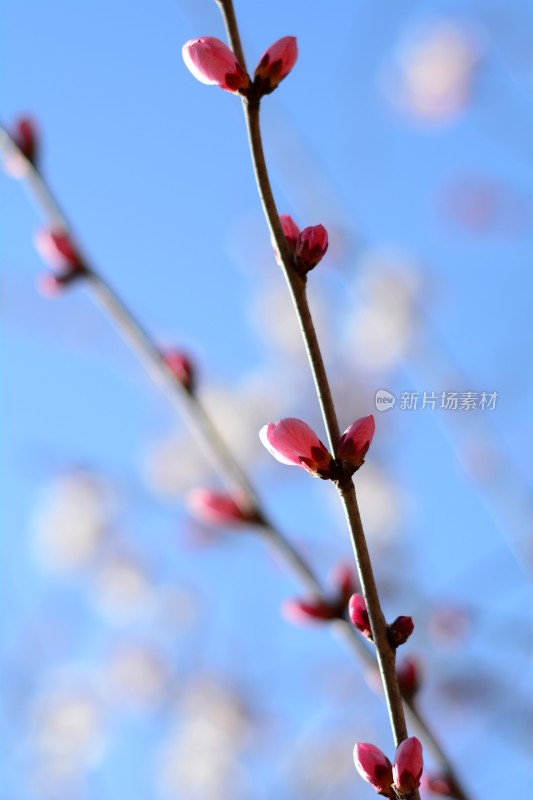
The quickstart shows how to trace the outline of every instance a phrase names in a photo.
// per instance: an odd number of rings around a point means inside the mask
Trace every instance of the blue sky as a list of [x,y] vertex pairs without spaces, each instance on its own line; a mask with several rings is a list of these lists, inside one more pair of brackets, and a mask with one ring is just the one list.
[[[291,213],[302,227],[321,222],[330,230],[330,252],[309,282],[343,426],[374,410],[374,392],[497,391],[495,411],[394,410],[377,415],[377,435],[358,490],[389,613],[413,613],[418,629],[411,648],[425,660],[428,678],[422,703],[476,798],[519,792],[530,769],[525,741],[531,690],[526,654],[530,648],[531,510],[531,306],[533,78],[529,40],[533,9],[526,2],[434,2],[430,13],[418,3],[342,2],[327,5],[275,1],[236,7],[250,70],[270,43],[287,34],[297,35],[301,54],[292,74],[264,104],[265,146],[280,212]],[[367,737],[390,749],[390,737],[381,705],[326,631],[292,629],[277,612],[280,602],[298,589],[254,539],[224,534],[205,541],[184,510],[183,495],[190,484],[215,480],[171,410],[81,285],[54,302],[40,297],[34,283],[45,268],[33,247],[33,233],[43,221],[18,182],[0,176],[4,433],[3,449],[5,602],[3,678],[8,694],[2,726],[8,745],[6,797],[45,798],[49,777],[60,771],[58,796],[214,798],[214,789],[172,788],[162,753],[187,750],[195,730],[187,697],[208,692],[198,676],[209,676],[233,711],[243,702],[242,746],[227,756],[234,797],[301,797],[306,764],[331,750],[347,772],[332,767],[305,789],[305,797],[372,797],[350,766],[352,742]],[[324,484],[270,461],[255,440],[261,423],[297,414],[322,431],[308,373],[260,211],[238,98],[196,82],[181,63],[181,44],[200,35],[224,36],[218,9],[210,0],[158,3],[9,3],[4,8],[2,121],[8,126],[19,113],[32,113],[42,134],[42,169],[90,259],[159,341],[185,348],[198,362],[200,390],[220,427],[252,473],[277,521],[303,547],[322,576],[350,551],[333,493]],[[73,493],[104,519],[102,541],[74,569],[43,558],[39,518],[52,528],[80,524],[64,510]],[[57,688],[78,698],[94,754],[62,782],[56,739],[43,726],[43,707]],[[132,718],[101,678],[116,664],[115,654],[135,647],[165,663],[158,703],[140,703]],[[452,605],[470,619],[469,635],[452,646],[433,636],[437,610]],[[136,576],[139,608],[132,614],[116,608],[117,562]],[[175,629],[168,624],[167,597],[191,615]],[[60,555],[67,539],[51,537]]]

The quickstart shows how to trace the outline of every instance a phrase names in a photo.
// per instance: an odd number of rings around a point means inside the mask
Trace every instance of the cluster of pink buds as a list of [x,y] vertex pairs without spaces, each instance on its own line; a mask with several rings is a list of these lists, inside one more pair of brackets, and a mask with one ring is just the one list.
[[174,350],[167,350],[162,355],[166,364],[178,382],[182,384],[189,393],[193,393],[195,388],[196,378],[195,368],[191,360],[182,352]]
[[271,45],[262,56],[255,72],[253,83],[243,66],[239,62],[234,53],[221,41],[213,37],[203,37],[188,41],[182,48],[183,60],[190,71],[202,84],[215,85],[229,92],[247,95],[253,94],[258,98],[273,91],[292,69],[296,61],[298,53],[296,38],[288,35]]
[[330,581],[334,588],[334,593],[330,599],[292,599],[285,601],[282,607],[282,612],[286,619],[293,623],[304,624],[343,618],[348,601],[356,586],[355,578],[351,569],[346,564],[340,564],[335,567],[330,576]]
[[187,498],[187,504],[192,514],[202,522],[217,527],[233,527],[260,522],[256,511],[246,509],[245,501],[239,502],[229,494],[206,489],[198,488],[189,492]]
[[353,474],[363,463],[373,437],[375,429],[374,417],[370,415],[356,421],[346,429],[340,440],[337,460],[333,457],[311,428],[304,422],[295,418],[284,418],[275,423],[270,423],[262,428],[259,435],[264,447],[281,463],[299,466],[315,477],[334,480],[338,478],[338,464],[341,464],[345,474]]
[[37,156],[38,142],[38,136],[36,126],[33,120],[28,117],[22,117],[16,121],[10,136],[17,148],[8,152],[4,159],[4,170],[11,176],[17,179],[23,178],[27,175],[29,165],[35,165]]
[[[308,227],[301,231],[289,215],[281,215],[280,220],[287,244],[296,270],[303,277],[320,262],[328,248],[328,233],[322,224]],[[274,240],[273,245],[277,262],[281,262],[280,256]]]
[[58,229],[44,229],[37,232],[35,239],[35,246],[41,257],[48,265],[53,270],[51,274],[44,276],[40,283],[40,287],[44,294],[53,296],[57,294],[62,288],[87,274],[88,270],[70,237],[65,231]]
[[393,765],[382,751],[373,744],[365,743],[356,743],[354,750],[354,761],[357,770],[362,777],[373,786],[377,793],[387,798],[408,797],[419,787],[423,770],[422,745],[416,737],[411,737],[404,740],[397,748]]

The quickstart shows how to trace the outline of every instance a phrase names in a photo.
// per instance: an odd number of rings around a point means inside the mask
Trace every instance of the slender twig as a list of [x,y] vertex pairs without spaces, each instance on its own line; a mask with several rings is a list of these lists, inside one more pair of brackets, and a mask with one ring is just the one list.
[[[105,280],[90,267],[84,256],[85,279],[93,294],[121,335],[140,359],[159,387],[163,389],[175,408],[181,413],[187,412],[187,417],[219,475],[237,490],[234,498],[237,503],[243,503],[242,510],[253,511],[256,516],[256,526],[267,542],[273,546],[291,572],[316,599],[328,602],[328,597],[312,569],[287,538],[268,518],[250,482],[226,444],[219,434],[197,396],[189,392],[173,375],[158,348],[145,330]],[[40,210],[51,224],[72,235],[70,226],[50,188],[36,167],[27,160],[25,183]],[[367,668],[375,669],[376,663],[374,655],[346,618],[337,618],[330,623],[331,630],[339,638],[345,641]],[[457,800],[468,800],[450,766],[445,755],[418,709],[408,705],[412,710],[413,722],[430,746],[435,756],[454,779],[458,789]],[[0,127],[0,149],[7,153],[15,151],[23,158],[23,153],[4,128]],[[233,477],[228,482],[228,473]],[[287,245],[283,236],[282,244]]]

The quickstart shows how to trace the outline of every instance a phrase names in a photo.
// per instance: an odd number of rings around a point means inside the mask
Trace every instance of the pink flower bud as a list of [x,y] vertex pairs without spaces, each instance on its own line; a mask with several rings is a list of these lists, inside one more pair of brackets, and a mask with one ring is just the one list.
[[403,697],[407,700],[413,699],[416,695],[420,687],[420,673],[417,663],[411,658],[406,657],[396,665],[396,673],[400,690]]
[[455,797],[457,793],[457,789],[452,778],[445,773],[430,774],[424,773],[421,779],[421,788],[428,791],[433,794],[450,797]]
[[254,74],[256,86],[258,86],[262,94],[267,94],[273,91],[291,70],[297,59],[298,54],[297,41],[295,37],[288,36],[282,38],[269,47],[262,56],[256,69]]
[[177,351],[168,351],[163,354],[164,361],[172,372],[177,380],[190,392],[194,391],[195,381],[195,369],[193,364],[189,358],[184,354]]
[[298,624],[303,624],[314,623],[333,619],[338,617],[336,608],[324,600],[311,600],[291,599],[284,602],[282,606],[282,613],[288,621]]
[[357,743],[354,748],[354,758],[355,766],[361,777],[372,785],[378,794],[390,798],[394,797],[392,788],[393,778],[392,767],[391,763],[381,750],[374,745],[369,743]]
[[405,643],[409,638],[413,632],[414,628],[414,623],[412,617],[406,616],[398,616],[388,627],[388,638],[392,647],[396,648]]
[[230,495],[201,488],[189,492],[187,498],[187,504],[192,514],[201,521],[214,526],[233,526],[252,522],[258,519],[254,511],[246,512]]
[[315,477],[320,477],[326,479],[330,477],[330,470],[333,459],[329,452],[310,427],[303,421],[293,418],[280,419],[277,423],[270,423],[262,428],[259,434],[262,443],[269,452],[279,461],[284,464],[300,466]]
[[352,624],[367,638],[372,639],[372,633],[366,603],[364,597],[360,594],[357,593],[352,595],[349,602],[349,614]]
[[185,64],[190,71],[200,82],[210,85],[216,85],[225,90],[236,93],[247,89],[250,84],[250,79],[232,51],[221,41],[213,37],[201,37],[201,38],[188,41],[182,48],[182,53]]
[[[300,230],[293,220],[289,215],[280,215],[279,219],[286,239],[289,250],[292,254],[294,254]],[[271,241],[274,251],[277,263],[281,266],[281,260],[276,243],[273,237],[271,237]]]
[[324,226],[319,224],[305,228],[299,235],[295,253],[298,270],[301,274],[305,274],[314,268],[324,256],[328,247],[328,235]]
[[35,247],[42,258],[54,271],[52,275],[45,278],[40,282],[40,287],[44,294],[51,296],[55,295],[65,286],[86,274],[88,271],[68,234],[63,230],[42,229],[35,235]]
[[338,596],[338,602],[344,609],[357,588],[357,583],[352,568],[343,562],[335,566],[331,572],[330,577],[331,584],[336,587]]
[[11,176],[17,179],[23,178],[27,175],[29,165],[35,164],[37,154],[38,138],[37,129],[33,120],[29,117],[21,117],[16,121],[13,129],[10,135],[17,149],[12,149],[4,156],[4,170]]
[[399,793],[407,795],[419,787],[423,769],[422,745],[416,737],[410,737],[401,742],[396,752],[393,767],[393,774],[395,787]]
[[339,459],[348,463],[354,466],[356,470],[364,463],[365,457],[373,438],[375,430],[375,423],[373,414],[359,419],[350,425],[343,434],[340,441],[338,455]]

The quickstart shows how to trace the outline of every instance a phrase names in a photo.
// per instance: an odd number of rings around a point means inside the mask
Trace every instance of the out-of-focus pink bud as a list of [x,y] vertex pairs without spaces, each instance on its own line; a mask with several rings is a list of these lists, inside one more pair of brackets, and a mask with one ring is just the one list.
[[422,746],[419,740],[415,737],[411,737],[404,740],[397,749],[393,765],[393,774],[395,787],[400,794],[408,794],[419,787],[423,769],[423,763]]
[[358,587],[357,582],[351,567],[344,563],[340,563],[333,568],[330,575],[330,580],[332,584],[337,590],[339,598],[339,602],[346,606],[352,596]]
[[250,84],[250,79],[232,51],[219,39],[212,37],[201,37],[201,38],[188,41],[182,48],[182,53],[185,64],[190,71],[200,82],[210,85],[216,85],[225,90],[236,93],[247,89]]
[[282,38],[269,47],[262,56],[256,69],[254,74],[255,80],[255,84],[259,89],[261,94],[267,94],[273,91],[292,69],[297,59],[298,54],[297,41],[295,37],[291,36],[287,36]]
[[187,496],[187,504],[190,511],[201,521],[214,526],[234,526],[257,521],[256,513],[244,510],[230,495],[206,489],[199,488],[190,491]]
[[403,697],[407,700],[413,699],[416,695],[420,687],[420,672],[417,664],[412,658],[406,657],[396,665],[396,673],[400,690]]
[[29,165],[34,165],[36,162],[38,143],[38,138],[37,129],[34,121],[29,117],[21,117],[16,121],[13,129],[10,135],[18,150],[12,150],[4,157],[4,170],[11,176],[17,179],[23,178],[27,175]]
[[88,270],[67,233],[61,230],[47,229],[42,229],[35,235],[35,246],[42,259],[54,270],[52,274],[43,278],[39,283],[41,291],[48,296],[53,296],[59,293],[62,288],[83,276],[87,274]]
[[315,477],[329,478],[333,460],[331,455],[310,427],[304,422],[295,418],[284,418],[275,423],[270,423],[262,428],[259,434],[261,441],[267,450],[279,461],[284,464],[300,466]]
[[392,647],[396,648],[405,643],[409,638],[413,632],[414,628],[414,623],[412,617],[406,616],[398,616],[388,627],[388,638]]
[[193,392],[195,385],[196,372],[193,364],[189,358],[184,354],[178,351],[166,351],[163,355],[163,359],[175,377],[189,392]]
[[352,595],[349,602],[349,616],[352,623],[365,637],[372,639],[372,634],[367,607],[364,597],[360,594],[357,593]]
[[349,463],[357,470],[364,462],[365,457],[373,438],[375,430],[375,423],[373,415],[358,419],[347,428],[340,439],[338,455],[339,459]]
[[369,743],[357,743],[354,748],[354,760],[355,766],[361,777],[372,785],[378,794],[390,798],[394,797],[392,787],[393,779],[392,766],[390,761],[381,750],[374,745]]
[[322,224],[305,228],[300,234],[297,242],[295,254],[298,271],[302,274],[305,274],[314,268],[320,261],[326,253],[328,246],[328,235],[326,230]]
[[450,797],[455,797],[457,793],[457,790],[453,779],[445,773],[439,773],[429,774],[425,772],[421,779],[421,788],[433,794]]
[[324,600],[312,600],[290,599],[283,603],[282,608],[282,612],[285,618],[292,623],[303,624],[314,623],[334,619],[338,617],[336,609],[329,603]]

